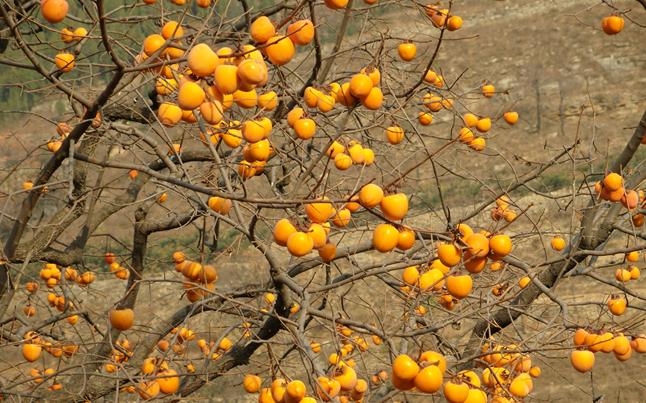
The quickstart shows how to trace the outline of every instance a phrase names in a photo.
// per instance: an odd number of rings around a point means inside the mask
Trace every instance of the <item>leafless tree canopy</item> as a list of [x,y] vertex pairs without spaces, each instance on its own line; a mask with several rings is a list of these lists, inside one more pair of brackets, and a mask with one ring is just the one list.
[[[475,2],[449,1],[429,4],[402,0],[135,0],[0,0],[0,66],[3,122],[0,187],[0,401],[47,400],[81,401],[216,396],[233,402],[224,385],[259,393],[259,402],[364,401],[428,401],[430,394],[454,402],[521,401],[529,394],[540,399],[540,362],[548,357],[570,357],[574,369],[587,373],[591,353],[613,352],[620,362],[646,350],[646,336],[642,336],[646,295],[636,290],[645,242],[644,163],[640,145],[646,143],[646,112],[618,122],[615,133],[596,133],[593,99],[571,114],[579,123],[571,133],[563,128],[566,112],[560,106],[561,131],[531,158],[502,146],[511,129],[541,137],[540,99],[534,118],[517,112],[531,109],[501,77],[475,77],[466,66],[448,68],[444,52],[483,39],[468,24],[488,16],[463,13]],[[571,20],[575,27],[642,54],[645,1],[588,1]],[[563,292],[573,284],[609,290],[604,298],[571,299]],[[32,126],[43,133],[36,137],[19,129]],[[488,55],[466,55],[472,65]],[[488,2],[487,8],[506,7],[508,2]]]

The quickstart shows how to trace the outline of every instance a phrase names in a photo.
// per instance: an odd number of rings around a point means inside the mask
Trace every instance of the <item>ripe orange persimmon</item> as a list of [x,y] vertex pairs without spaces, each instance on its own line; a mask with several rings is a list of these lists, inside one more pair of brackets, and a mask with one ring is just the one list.
[[297,231],[290,235],[287,241],[287,246],[288,250],[293,256],[300,257],[304,256],[311,252],[313,248],[314,244],[312,238],[303,232]]
[[227,215],[232,207],[232,203],[230,199],[220,198],[222,197],[213,196],[208,199],[208,203],[209,208],[218,213],[223,215]]
[[131,328],[134,322],[134,313],[132,309],[127,308],[125,309],[112,309],[109,313],[109,318],[112,326],[119,330],[127,330]]
[[401,228],[399,232],[397,243],[397,248],[401,250],[407,250],[413,247],[415,243],[415,238],[416,238],[415,234],[412,230],[405,228]]
[[286,389],[286,393],[289,398],[288,400],[291,401],[300,402],[304,398],[306,393],[306,389],[305,385],[302,381],[298,380],[293,380],[287,384]]
[[397,221],[401,220],[406,216],[409,207],[408,198],[404,193],[398,193],[392,195],[386,196],[381,199],[380,204],[381,209],[385,217],[392,221]]
[[437,251],[438,257],[442,264],[449,267],[452,267],[456,265],[460,262],[462,254],[460,249],[453,244],[443,243],[438,246]]
[[309,227],[307,232],[306,232],[308,236],[312,239],[314,249],[318,249],[322,247],[326,244],[327,240],[327,234],[325,230],[322,225],[316,223],[312,223]]
[[516,124],[519,118],[519,116],[517,112],[509,111],[510,112],[505,112],[503,116],[504,120],[509,124],[512,125]]
[[238,67],[234,65],[226,64],[221,64],[215,68],[214,73],[215,82],[214,85],[218,92],[225,95],[234,93],[238,90],[239,86],[238,77]]
[[362,187],[359,193],[359,201],[362,206],[366,208],[371,208],[375,207],[380,204],[384,196],[382,188],[375,184],[370,183]]
[[442,386],[443,378],[443,374],[439,367],[434,365],[429,365],[421,370],[415,377],[414,382],[417,389],[422,392],[427,393],[434,393],[438,391]]
[[469,128],[465,127],[459,131],[458,136],[458,140],[463,143],[467,144],[471,143],[474,139],[475,137],[473,133]]
[[30,343],[26,343],[22,345],[22,354],[25,359],[30,362],[34,362],[40,357],[42,349],[41,345]]
[[403,270],[402,277],[403,282],[407,284],[412,286],[416,285],[418,280],[420,276],[417,266],[411,266]]
[[258,96],[258,106],[263,109],[267,111],[272,111],[277,107],[278,103],[278,97],[275,91],[269,91]]
[[446,280],[446,286],[449,293],[455,298],[460,299],[467,297],[471,292],[473,285],[472,279],[470,275],[449,275]]
[[352,158],[346,154],[345,153],[341,153],[336,155],[334,159],[335,167],[340,170],[346,170],[350,168],[353,164]]
[[372,89],[373,87],[373,83],[370,77],[367,74],[359,73],[353,76],[350,82],[350,86],[349,87],[350,93],[353,97],[360,98],[367,97]]
[[383,94],[381,89],[377,87],[373,87],[370,91],[368,95],[360,99],[363,106],[370,110],[378,110],[382,106],[383,102]]
[[482,92],[483,96],[490,98],[494,96],[495,94],[495,86],[492,84],[486,84],[482,86]]
[[377,225],[373,232],[372,244],[375,249],[383,253],[388,252],[392,250],[397,246],[399,233],[397,229],[393,226],[389,224],[381,224]]
[[257,93],[255,89],[252,89],[248,91],[243,90],[239,89],[232,94],[234,102],[239,106],[246,109],[254,108],[257,104]]
[[460,403],[465,402],[469,394],[469,385],[466,383],[459,380],[457,381],[449,381],[444,384],[443,390],[445,399],[450,403]]
[[618,174],[613,172],[605,176],[603,180],[603,184],[604,188],[606,188],[610,191],[616,191],[621,189],[623,185],[623,181],[622,176]]
[[482,118],[477,121],[476,125],[475,125],[477,130],[484,133],[489,131],[491,128],[491,119],[487,117],[486,118]]
[[[328,202],[322,201],[323,202],[312,203],[308,203],[305,207],[305,211],[308,217],[312,222],[317,223],[323,223],[330,219],[334,213],[334,208],[332,204]],[[323,200],[327,200],[327,198],[323,198]]]
[[329,8],[335,10],[341,9],[346,7],[349,1],[350,0],[324,0],[325,5]]
[[335,158],[337,155],[345,152],[345,148],[342,144],[337,141],[333,141],[331,145],[327,148],[326,155],[331,158]]
[[468,247],[467,251],[469,255],[474,256],[481,258],[486,257],[489,253],[489,241],[486,236],[480,233],[472,234],[464,240]]
[[613,16],[608,16],[603,18],[601,23],[603,31],[608,35],[613,35],[617,34],[623,30],[625,22],[622,17],[615,15],[611,15]]
[[416,46],[414,43],[410,42],[404,42],[406,43],[401,43],[398,47],[398,53],[401,59],[405,61],[412,61],[416,56]]
[[409,381],[414,380],[420,371],[419,365],[410,357],[407,355],[403,354],[396,357],[392,365],[392,371],[393,375],[400,379],[405,381]]
[[475,127],[479,119],[476,115],[470,113],[466,113],[463,117],[463,121],[464,121],[466,127],[470,128]]
[[609,310],[613,315],[618,316],[622,315],[626,312],[627,303],[625,299],[619,296],[613,296],[608,300],[607,305]]
[[[75,56],[70,53],[60,53],[55,56],[55,64],[61,71],[65,72],[69,72],[73,70],[75,66]],[[50,1],[52,0],[47,0]]]
[[241,81],[246,84],[254,86],[260,84],[267,79],[267,69],[264,63],[260,61],[253,59],[244,59],[237,67],[237,74]]
[[158,373],[158,377],[157,382],[159,386],[161,392],[167,394],[175,394],[179,390],[180,384],[180,379],[175,370],[171,369],[167,369]]
[[67,0],[41,0],[40,9],[41,14],[48,22],[52,23],[56,23],[60,22],[64,20],[67,14],[69,7]]
[[160,106],[158,110],[158,117],[161,123],[166,126],[173,126],[181,120],[182,116],[182,109],[177,105],[167,102],[163,102]]
[[143,400],[147,400],[154,399],[160,392],[160,387],[159,383],[155,380],[148,382],[143,382],[139,384],[136,390],[139,395]]
[[391,126],[393,127],[388,127],[386,130],[386,138],[389,143],[394,145],[397,144],[401,143],[402,140],[403,142],[404,136],[404,131],[401,127],[395,126]]
[[270,38],[267,42],[268,46],[265,48],[265,52],[270,62],[276,65],[283,65],[291,61],[295,53],[295,49],[294,44],[289,37],[277,35]]
[[334,380],[340,385],[340,389],[345,391],[349,391],[353,390],[357,383],[358,379],[355,370],[346,363],[340,366],[341,374],[334,376]]
[[267,16],[261,16],[254,20],[250,26],[250,34],[253,40],[258,43],[264,43],[270,40],[276,33],[275,27],[271,21]]
[[556,237],[552,238],[551,242],[550,240],[551,246],[555,251],[560,251],[564,249],[566,245],[566,241],[561,237]]
[[570,355],[570,360],[573,367],[579,372],[584,373],[590,371],[594,365],[595,361],[595,357],[593,352],[584,350],[574,350]]
[[220,63],[219,57],[207,44],[199,43],[192,48],[188,54],[187,59],[187,63],[192,73],[198,77],[204,77],[212,75],[217,67]]
[[288,35],[293,42],[298,45],[306,45],[310,43],[313,39],[315,34],[315,28],[311,20],[307,19],[302,19],[304,20],[299,20],[293,23],[288,26],[287,31]]
[[503,257],[507,255],[511,252],[512,248],[512,243],[511,238],[507,235],[502,234],[498,234],[490,238],[489,243],[490,251],[498,257]]
[[200,106],[203,102],[206,95],[203,89],[196,82],[187,81],[181,85],[179,90],[177,99],[179,107],[184,110],[191,110],[195,109]]
[[431,113],[429,112],[420,111],[419,113],[418,111],[418,120],[421,125],[426,126],[430,125],[433,121],[433,117]]
[[222,121],[223,115],[223,107],[221,103],[216,100],[211,101],[207,101],[202,103],[199,107],[200,114],[205,121],[211,125],[215,125]]
[[318,249],[319,256],[323,261],[327,263],[333,260],[336,256],[336,245],[335,245],[331,243],[326,243],[324,246]]
[[309,118],[300,118],[294,122],[293,128],[297,136],[301,139],[306,140],[311,139],[314,135],[316,131],[316,124],[314,120]]
[[295,231],[296,233],[296,229],[291,222],[285,218],[278,221],[274,227],[273,232],[274,239],[276,243],[282,246],[286,246],[289,238]]
[[454,16],[456,15],[448,17],[447,24],[446,23],[447,28],[449,31],[453,31],[457,30],[461,28],[463,24],[463,19],[459,16]]
[[444,284],[443,276],[444,277],[443,272],[438,269],[432,269],[423,273],[419,278],[419,285],[421,290],[424,291],[431,289],[435,291],[439,290]]
[[162,27],[161,34],[164,39],[173,39],[180,38],[184,35],[184,31],[177,21],[169,21]]

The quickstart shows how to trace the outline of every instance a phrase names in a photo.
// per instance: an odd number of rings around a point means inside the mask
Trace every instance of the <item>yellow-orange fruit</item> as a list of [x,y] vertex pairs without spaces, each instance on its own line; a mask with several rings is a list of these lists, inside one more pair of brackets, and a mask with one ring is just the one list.
[[594,365],[595,361],[595,357],[593,352],[584,350],[576,350],[571,352],[570,359],[571,363],[574,368],[579,372],[584,373],[590,371]]
[[378,87],[373,87],[370,91],[368,95],[362,98],[361,97],[361,102],[364,107],[370,110],[376,110],[380,108],[383,103],[383,95],[382,90]]
[[419,366],[410,356],[403,354],[396,357],[392,365],[392,369],[393,375],[404,381],[409,381],[414,380],[421,370]]
[[161,104],[158,110],[158,117],[161,123],[166,126],[173,126],[178,123],[179,123],[182,117],[182,109],[177,105],[170,103],[165,102]]
[[127,308],[125,309],[114,309],[110,311],[109,316],[110,321],[113,327],[119,330],[126,330],[132,327],[134,320],[134,313],[132,309]]
[[184,31],[177,21],[169,21],[162,27],[161,34],[164,39],[171,39],[180,38],[184,35]]
[[416,46],[414,43],[410,42],[404,42],[406,43],[401,43],[398,47],[398,53],[401,59],[405,61],[411,61],[415,58],[416,54]]
[[[75,66],[75,56],[70,53],[60,53],[55,56],[55,64],[61,71],[65,72],[69,72],[73,70]],[[49,0],[47,1],[53,1]]]
[[602,28],[604,32],[608,35],[613,35],[617,34],[623,30],[625,23],[622,17],[615,15],[610,16],[602,18]]
[[381,209],[385,217],[392,221],[397,221],[401,220],[406,216],[409,207],[408,198],[404,193],[399,193],[397,194],[391,195],[383,197],[380,203]]
[[373,83],[369,76],[365,74],[360,73],[355,75],[351,78],[349,89],[351,95],[357,98],[362,98],[368,96],[373,87]]
[[438,257],[442,264],[449,267],[452,267],[456,265],[460,262],[462,253],[458,247],[451,243],[444,243],[439,245],[437,251]]
[[315,29],[313,24],[311,20],[307,19],[302,19],[304,20],[299,20],[293,23],[288,26],[287,31],[288,35],[293,42],[298,45],[306,45],[310,43],[313,39],[315,34]]
[[519,116],[517,112],[509,111],[510,112],[505,112],[503,116],[504,120],[509,124],[512,125],[516,124],[519,118]]
[[199,77],[204,77],[212,75],[220,63],[218,56],[207,44],[201,43],[193,47],[188,54],[187,61],[188,66],[193,74]]
[[458,299],[461,299],[466,297],[470,294],[472,289],[473,283],[472,279],[470,275],[452,275],[447,277],[446,281],[446,285],[447,289],[452,296]]
[[208,199],[208,206],[214,211],[220,214],[225,215],[229,212],[232,206],[232,203],[230,199],[223,198],[215,196]]
[[359,193],[359,201],[362,206],[366,208],[371,208],[375,207],[380,204],[384,196],[383,190],[378,185],[370,183],[362,187]]
[[289,252],[294,256],[299,257],[304,256],[311,252],[313,248],[314,244],[312,238],[303,232],[297,231],[290,235],[287,241],[287,247]]
[[41,14],[48,22],[52,23],[56,23],[60,22],[64,20],[68,12],[69,6],[66,0],[42,0],[40,7]]
[[431,365],[424,368],[415,376],[414,380],[416,388],[422,392],[427,393],[433,393],[437,392],[441,388],[443,380],[443,376],[442,371],[436,365]]
[[214,73],[215,82],[214,84],[216,89],[222,94],[232,94],[236,92],[239,87],[238,76],[238,67],[234,65],[223,64],[216,67]]
[[270,40],[274,36],[276,32],[275,28],[273,24],[269,18],[265,16],[261,16],[252,22],[250,29],[250,34],[253,40],[258,43],[264,43]]
[[191,110],[195,109],[200,106],[203,102],[206,94],[199,84],[192,82],[188,81],[181,85],[178,94],[178,105],[181,109],[186,110]]
[[332,204],[328,202],[322,201],[324,202],[312,203],[308,203],[305,207],[305,211],[308,217],[312,222],[317,223],[323,223],[327,221],[332,216],[334,212],[334,208]]
[[294,44],[289,37],[277,35],[272,37],[267,41],[268,45],[265,49],[265,52],[269,60],[276,65],[283,65],[291,61],[295,53],[295,49]]
[[380,224],[374,229],[373,234],[372,243],[374,248],[379,251],[383,253],[388,252],[392,250],[397,246],[399,233],[397,229],[393,226],[389,224]]

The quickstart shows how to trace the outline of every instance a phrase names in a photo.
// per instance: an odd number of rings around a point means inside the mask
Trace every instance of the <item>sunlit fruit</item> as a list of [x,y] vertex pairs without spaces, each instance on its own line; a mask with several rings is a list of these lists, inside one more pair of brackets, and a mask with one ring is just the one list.
[[593,352],[585,350],[573,350],[570,355],[570,361],[573,367],[578,371],[582,373],[588,372],[593,368],[595,361],[595,357]]
[[613,35],[617,34],[623,30],[625,23],[622,17],[615,15],[603,17],[601,25],[604,32],[609,35]]
[[399,233],[397,229],[393,226],[389,224],[380,224],[374,229],[373,234],[372,243],[374,248],[379,251],[383,253],[388,252],[392,250],[397,246]]
[[[60,53],[55,56],[55,64],[61,71],[65,72],[69,72],[73,70],[76,64],[74,55],[70,53]],[[47,0],[52,1],[54,0]]]
[[473,285],[473,281],[470,275],[449,275],[446,280],[446,286],[449,293],[455,298],[460,299],[467,297],[471,292]]
[[119,330],[127,330],[131,328],[134,322],[134,313],[132,309],[127,308],[125,309],[112,309],[109,314],[109,320],[113,327]]
[[269,18],[265,16],[261,16],[254,20],[250,26],[250,34],[253,40],[258,43],[264,43],[270,40],[274,36],[276,32],[275,28],[273,24]]
[[278,65],[283,65],[291,61],[295,53],[295,49],[294,44],[289,37],[281,36],[272,36],[267,42],[268,45],[265,49],[266,54],[271,63]]
[[42,0],[40,6],[40,10],[41,14],[48,22],[52,23],[56,23],[60,22],[64,20],[67,14],[69,7],[67,0]]
[[417,51],[416,46],[414,43],[410,42],[403,42],[405,43],[401,43],[398,47],[398,53],[401,59],[405,61],[410,61],[414,59],[416,55]]
[[359,201],[362,206],[366,208],[371,208],[375,207],[380,204],[384,196],[383,190],[378,185],[370,183],[362,187],[359,193]]
[[304,256],[311,252],[313,248],[314,244],[312,238],[303,232],[297,231],[290,235],[287,241],[287,246],[288,250],[293,256],[300,257]]

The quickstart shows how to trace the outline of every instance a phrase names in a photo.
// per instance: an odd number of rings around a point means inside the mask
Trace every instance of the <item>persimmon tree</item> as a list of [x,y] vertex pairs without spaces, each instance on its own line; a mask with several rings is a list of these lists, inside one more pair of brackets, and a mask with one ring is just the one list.
[[[2,69],[26,70],[34,78],[23,86],[44,99],[64,99],[65,111],[59,116],[43,116],[25,110],[21,116],[45,121],[52,137],[39,144],[19,134],[1,141],[21,143],[23,152],[3,170],[1,226],[4,245],[0,266],[0,397],[7,399],[38,398],[72,401],[117,399],[127,393],[142,399],[192,395],[227,377],[263,402],[379,401],[436,394],[451,402],[517,401],[542,392],[533,385],[541,373],[539,358],[547,352],[569,358],[575,371],[592,371],[596,353],[612,353],[621,362],[646,351],[646,339],[631,319],[643,309],[646,296],[634,290],[645,243],[643,167],[631,160],[646,137],[646,114],[624,124],[635,126],[623,148],[606,156],[606,165],[583,151],[578,133],[566,146],[528,161],[499,151],[494,145],[522,118],[514,109],[514,92],[497,86],[494,77],[445,76],[436,59],[445,47],[459,46],[462,26],[478,16],[461,15],[460,3],[428,4],[371,0],[279,1],[136,1],[1,0]],[[639,29],[640,0],[631,11],[603,1],[606,16],[595,29],[620,37],[624,28]],[[573,277],[614,290],[604,300],[569,303],[556,286]],[[560,200],[569,230],[556,232],[522,196]],[[401,12],[425,25],[424,31],[405,38],[392,35],[386,22]],[[535,187],[548,171],[573,172],[566,193],[545,193]],[[507,168],[501,177],[482,176],[460,164],[469,160],[503,163]],[[482,185],[476,202],[456,204],[452,189],[464,180]],[[584,305],[598,313],[595,321],[571,313]],[[527,331],[517,331],[522,319],[532,322]],[[430,201],[422,192],[422,183],[432,188]]]

